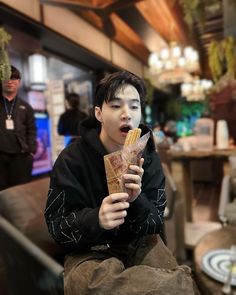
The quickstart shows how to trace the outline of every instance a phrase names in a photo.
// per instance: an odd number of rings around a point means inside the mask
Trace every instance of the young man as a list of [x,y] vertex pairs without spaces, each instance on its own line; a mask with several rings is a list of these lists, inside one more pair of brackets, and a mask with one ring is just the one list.
[[[68,253],[65,260],[64,290],[66,295],[101,294],[122,294],[126,295],[149,294],[156,294],[160,287],[158,279],[158,267],[171,269],[177,267],[176,261],[164,245],[159,237],[152,235],[162,233],[163,227],[163,214],[166,202],[164,187],[164,177],[159,159],[152,138],[148,142],[142,158],[139,165],[129,165],[130,172],[123,175],[126,188],[132,189],[129,195],[125,192],[109,194],[108,191],[103,156],[122,149],[128,131],[139,126],[142,130],[142,135],[148,132],[148,128],[140,124],[145,98],[145,87],[142,80],[130,72],[122,71],[110,75],[101,80],[96,89],[95,98],[95,117],[83,122],[82,137],[66,148],[59,156],[53,168],[45,215],[49,230],[55,240],[63,246]],[[189,276],[183,284],[188,285]],[[177,283],[181,286],[181,277]],[[169,291],[165,294],[170,294],[170,288],[166,286]]]
[[30,181],[33,162],[33,154],[36,150],[36,127],[35,123],[34,112],[31,106],[17,95],[21,80],[21,75],[18,69],[11,65],[11,75],[10,79],[2,82],[2,89],[0,99],[0,179],[0,190],[4,189],[8,187]]

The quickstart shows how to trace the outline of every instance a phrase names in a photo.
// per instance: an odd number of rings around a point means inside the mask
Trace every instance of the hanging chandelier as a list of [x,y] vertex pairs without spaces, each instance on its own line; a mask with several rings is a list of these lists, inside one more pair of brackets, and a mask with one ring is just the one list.
[[213,83],[211,80],[195,78],[191,83],[182,83],[181,86],[181,95],[185,97],[187,101],[200,101],[205,100],[207,95],[212,87],[213,87]]
[[[182,48],[175,42],[171,42],[168,48],[163,48],[159,53],[155,52],[152,52],[149,57],[148,62],[149,67],[152,74],[158,75],[162,83],[176,83],[187,82],[186,80],[187,74],[199,71],[199,56],[197,51],[193,47],[189,46]],[[164,75],[164,77],[160,76]]]

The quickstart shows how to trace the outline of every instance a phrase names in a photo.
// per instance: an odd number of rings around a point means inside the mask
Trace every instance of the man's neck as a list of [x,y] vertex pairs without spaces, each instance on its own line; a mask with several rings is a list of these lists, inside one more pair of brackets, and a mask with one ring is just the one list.
[[3,95],[8,101],[12,101],[16,96],[16,93],[3,93]]
[[102,128],[100,135],[99,134],[100,139],[108,153],[111,153],[122,149],[123,145],[119,144],[111,139],[111,138],[108,137],[106,133],[105,133]]

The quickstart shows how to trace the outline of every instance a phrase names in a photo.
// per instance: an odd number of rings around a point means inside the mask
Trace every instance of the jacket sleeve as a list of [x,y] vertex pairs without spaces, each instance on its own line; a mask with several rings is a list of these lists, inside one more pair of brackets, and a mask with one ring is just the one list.
[[67,135],[65,124],[64,113],[59,117],[59,119],[57,127],[57,131],[59,135]]
[[105,244],[104,230],[99,226],[98,217],[99,208],[92,208],[86,207],[86,190],[79,181],[76,173],[71,166],[69,158],[66,153],[62,152],[55,163],[51,176],[50,187],[45,212],[45,218],[49,231],[54,239],[65,248],[69,250],[82,250],[96,244]]
[[31,106],[28,106],[27,116],[26,133],[26,141],[29,148],[29,152],[34,153],[35,153],[37,148],[36,139],[36,130],[37,130],[35,121],[34,112]]

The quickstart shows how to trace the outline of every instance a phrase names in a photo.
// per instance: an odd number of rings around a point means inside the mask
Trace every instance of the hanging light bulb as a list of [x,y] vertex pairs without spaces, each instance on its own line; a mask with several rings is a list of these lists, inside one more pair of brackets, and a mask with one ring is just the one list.
[[165,48],[161,50],[160,55],[160,59],[165,60],[167,60],[169,58],[170,54],[169,50],[166,48]]
[[180,57],[178,60],[178,65],[180,68],[184,68],[186,64],[186,59],[184,57]]
[[179,58],[181,55],[181,50],[180,46],[178,46],[175,42],[172,46],[171,50],[171,54],[173,57],[174,58]]

